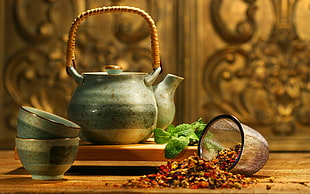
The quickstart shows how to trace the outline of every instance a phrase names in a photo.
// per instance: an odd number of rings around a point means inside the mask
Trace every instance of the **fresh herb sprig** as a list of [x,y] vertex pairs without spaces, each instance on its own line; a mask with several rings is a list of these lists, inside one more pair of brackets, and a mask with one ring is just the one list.
[[155,143],[159,144],[163,144],[167,143],[164,150],[165,154],[165,158],[170,159],[174,158],[175,157],[183,151],[187,146],[196,145],[198,142],[206,125],[205,122],[204,124],[201,118],[199,120],[191,124],[181,124],[176,126],[172,125],[172,124],[168,126],[166,130],[158,128],[154,129],[154,139]]

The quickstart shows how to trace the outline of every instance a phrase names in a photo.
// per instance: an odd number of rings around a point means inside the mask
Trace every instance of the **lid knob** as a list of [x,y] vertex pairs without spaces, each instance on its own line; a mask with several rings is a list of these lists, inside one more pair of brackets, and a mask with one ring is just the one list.
[[105,69],[105,71],[109,74],[121,74],[122,70],[122,67],[118,65],[106,65],[104,69]]

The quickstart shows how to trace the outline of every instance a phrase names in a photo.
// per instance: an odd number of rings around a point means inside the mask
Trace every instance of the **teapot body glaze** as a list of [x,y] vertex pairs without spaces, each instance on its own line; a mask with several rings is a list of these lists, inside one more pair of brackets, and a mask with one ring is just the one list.
[[145,84],[144,81],[148,74],[139,73],[135,73],[114,75],[110,75],[102,73],[89,73],[87,74],[82,74],[85,78],[85,82],[77,87],[73,95],[69,105],[68,116],[70,120],[77,121],[82,128],[80,135],[82,139],[99,144],[122,144],[137,143],[143,141],[151,136],[152,130],[156,127],[157,115],[158,111],[152,87]]
[[[94,9],[83,13],[75,19],[70,30],[67,47],[67,58],[66,69],[69,75],[71,75],[78,85],[70,101],[68,111],[68,118],[81,126],[80,137],[85,141],[97,144],[124,144],[139,143],[149,138],[157,124],[161,127],[165,127],[171,124],[175,114],[174,105],[174,92],[177,86],[183,78],[169,74],[167,79],[155,86],[153,84],[161,72],[161,68],[157,32],[154,22],[146,12],[136,8],[124,6],[113,6]],[[106,66],[106,72],[93,72],[80,74],[76,69],[74,50],[77,27],[86,17],[107,12],[126,12],[135,13],[142,16],[148,23],[151,28],[151,34],[152,64],[153,70],[150,74],[134,72],[122,72],[119,66],[115,65]],[[170,118],[168,119],[162,118],[158,121],[158,116]],[[162,110],[163,114],[158,113],[158,109]]]

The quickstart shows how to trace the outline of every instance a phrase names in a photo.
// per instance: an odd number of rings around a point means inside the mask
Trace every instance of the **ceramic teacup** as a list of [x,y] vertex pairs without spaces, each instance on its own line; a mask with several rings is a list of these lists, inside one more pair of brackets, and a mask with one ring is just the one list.
[[75,123],[54,114],[41,110],[32,107],[22,106],[19,110],[18,114],[17,127],[17,137],[23,138],[44,139],[69,138],[76,137],[79,137],[80,126]]
[[62,179],[66,171],[70,168],[74,161],[78,150],[79,142],[79,137],[73,138],[51,139],[47,140],[29,139],[20,138],[16,137],[15,139],[16,145],[16,149],[20,160],[25,169],[32,175],[32,179],[41,180],[55,180]]

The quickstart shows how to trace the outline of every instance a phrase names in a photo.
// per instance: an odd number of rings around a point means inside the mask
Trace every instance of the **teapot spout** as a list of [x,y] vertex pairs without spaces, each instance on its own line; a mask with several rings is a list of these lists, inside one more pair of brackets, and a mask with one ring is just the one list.
[[168,75],[158,84],[154,86],[153,87],[155,95],[158,111],[158,116],[157,123],[156,127],[164,129],[168,127],[173,121],[175,116],[175,108],[174,97],[176,89],[184,78],[174,75],[170,74],[166,74]]

